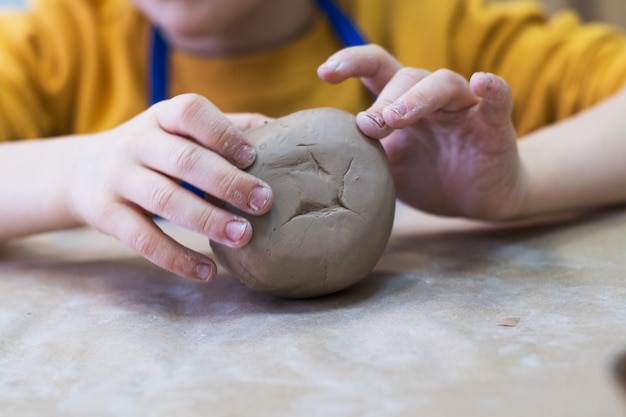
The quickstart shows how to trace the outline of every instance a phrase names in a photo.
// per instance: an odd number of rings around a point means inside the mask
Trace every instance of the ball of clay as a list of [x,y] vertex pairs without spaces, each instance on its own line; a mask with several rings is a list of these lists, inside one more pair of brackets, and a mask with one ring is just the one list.
[[271,186],[274,198],[271,210],[263,216],[254,216],[238,212],[250,220],[254,231],[251,240],[245,247],[234,249],[211,241],[211,247],[219,262],[245,284],[254,289],[288,298],[302,298],[324,295],[343,289],[362,279],[372,271],[386,247],[393,223],[395,208],[395,192],[386,156],[380,143],[365,136],[358,131],[353,114],[330,108],[318,108],[297,112],[250,130],[245,134],[257,151],[257,159],[248,172],[264,180]]

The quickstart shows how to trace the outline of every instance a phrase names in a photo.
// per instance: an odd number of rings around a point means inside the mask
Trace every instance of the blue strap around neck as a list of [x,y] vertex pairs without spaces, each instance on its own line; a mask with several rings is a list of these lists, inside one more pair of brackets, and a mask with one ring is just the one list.
[[332,28],[344,47],[349,47],[363,45],[367,43],[367,40],[345,12],[332,0],[316,0],[317,5],[327,18]]
[[169,79],[169,49],[166,41],[158,28],[154,27],[152,28],[151,51],[149,73],[149,103],[152,105],[169,97],[168,91]]

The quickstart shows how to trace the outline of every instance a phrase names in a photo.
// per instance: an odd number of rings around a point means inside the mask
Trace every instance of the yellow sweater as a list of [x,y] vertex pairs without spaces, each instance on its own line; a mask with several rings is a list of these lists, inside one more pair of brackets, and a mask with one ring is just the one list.
[[[503,76],[512,87],[515,103],[514,118],[518,131],[522,134],[586,108],[618,90],[626,81],[626,36],[614,29],[603,25],[582,25],[572,13],[562,13],[549,21],[534,3],[519,1],[499,3],[480,0],[341,0],[342,4],[370,40],[385,47],[405,65],[430,69],[449,68],[468,77],[475,71],[490,71]],[[116,126],[147,108],[147,68],[149,23],[134,9],[129,0],[35,0],[26,12],[3,13],[0,17],[0,141],[98,131]],[[252,111],[279,116],[304,108],[330,106],[356,112],[367,107],[371,99],[356,80],[337,86],[325,85],[316,76],[316,67],[341,46],[321,15],[311,30],[293,43],[258,54],[232,58],[206,58],[175,51],[171,54],[171,93],[196,92],[206,96],[225,112]]]

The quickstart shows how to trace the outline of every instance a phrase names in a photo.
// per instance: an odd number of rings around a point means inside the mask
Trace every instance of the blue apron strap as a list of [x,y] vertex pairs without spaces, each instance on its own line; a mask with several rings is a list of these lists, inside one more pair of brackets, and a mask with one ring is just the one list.
[[[325,15],[331,27],[344,47],[349,47],[366,45],[368,42],[367,38],[361,32],[358,27],[344,11],[332,0],[315,0],[319,8]],[[370,93],[375,100],[376,95],[370,92]]]
[[153,26],[152,30],[149,75],[149,104],[151,105],[168,98],[169,70],[169,55],[168,46],[159,29]]
[[317,5],[326,16],[332,28],[344,46],[344,47],[359,46],[368,43],[366,39],[357,27],[343,10],[332,0],[316,0]]
[[[149,94],[150,106],[168,98],[169,98],[168,90],[169,84],[169,74],[170,70],[169,63],[169,48],[166,41],[158,28],[154,27],[152,29],[151,49],[149,75]],[[188,183],[183,182],[179,185],[202,198],[205,198],[205,192],[198,188]]]

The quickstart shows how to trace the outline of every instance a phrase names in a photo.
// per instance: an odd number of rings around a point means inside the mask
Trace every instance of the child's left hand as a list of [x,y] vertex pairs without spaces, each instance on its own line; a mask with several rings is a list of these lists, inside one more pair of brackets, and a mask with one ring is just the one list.
[[468,217],[495,220],[516,217],[523,201],[526,184],[524,168],[518,155],[516,135],[511,121],[512,99],[509,87],[500,77],[485,73],[475,73],[469,81],[450,70],[429,71],[401,66],[389,53],[374,44],[344,49],[330,57],[319,69],[318,74],[325,82],[338,83],[350,77],[358,77],[378,97],[370,108],[356,115],[358,127],[368,136],[381,140],[389,159],[399,199],[419,209],[441,215]]

